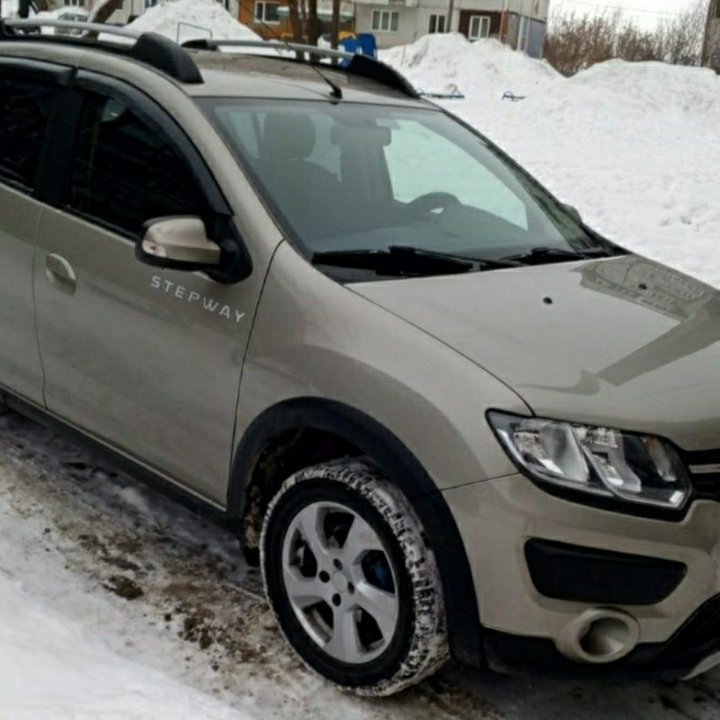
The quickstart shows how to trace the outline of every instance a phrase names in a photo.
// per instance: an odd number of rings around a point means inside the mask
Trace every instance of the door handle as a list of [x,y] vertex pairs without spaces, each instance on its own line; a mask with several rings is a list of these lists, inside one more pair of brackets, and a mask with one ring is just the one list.
[[60,255],[52,253],[46,256],[46,274],[50,282],[59,289],[70,294],[74,294],[77,280],[76,275],[70,263]]

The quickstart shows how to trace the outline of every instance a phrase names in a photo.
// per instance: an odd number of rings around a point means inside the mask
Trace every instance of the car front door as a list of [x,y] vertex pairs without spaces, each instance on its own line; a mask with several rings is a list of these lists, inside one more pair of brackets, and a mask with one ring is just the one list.
[[33,276],[34,236],[41,210],[38,182],[43,158],[48,140],[48,127],[61,82],[70,80],[70,69],[28,60],[0,58],[0,331],[3,341],[0,345],[0,389],[9,390],[38,405],[42,404],[43,375],[37,343],[32,285]]
[[200,273],[159,270],[136,260],[134,241],[146,220],[172,216],[201,216],[208,228],[233,225],[219,190],[193,145],[171,118],[138,91],[82,72],[76,88],[67,96],[67,115],[76,117],[74,139],[68,137],[67,188],[54,207],[44,210],[38,226],[35,272],[38,336],[45,372],[45,401],[49,411],[220,506],[225,500],[240,375],[259,284],[249,280],[224,285]]

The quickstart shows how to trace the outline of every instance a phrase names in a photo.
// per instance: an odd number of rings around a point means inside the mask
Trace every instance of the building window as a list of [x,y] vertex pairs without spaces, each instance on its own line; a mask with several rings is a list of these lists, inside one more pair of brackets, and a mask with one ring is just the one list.
[[278,11],[280,4],[273,2],[259,1],[255,3],[255,17],[258,22],[262,22],[270,24],[276,24],[280,22],[280,17]]
[[526,51],[529,39],[530,23],[530,19],[521,15],[519,27],[517,44],[516,48],[517,50]]
[[489,37],[490,33],[490,16],[483,16],[477,15],[470,17],[469,32],[468,36],[470,40],[475,40]]
[[147,9],[151,7],[153,7],[157,5],[158,0],[144,0],[144,7]]
[[399,14],[397,11],[381,10],[374,10],[372,17],[372,30],[378,32],[397,32],[399,23]]
[[65,0],[65,6],[80,7],[84,7],[85,5],[85,0]]
[[430,34],[437,33],[442,33],[446,32],[446,16],[437,14],[430,14],[429,19],[429,26],[428,31]]

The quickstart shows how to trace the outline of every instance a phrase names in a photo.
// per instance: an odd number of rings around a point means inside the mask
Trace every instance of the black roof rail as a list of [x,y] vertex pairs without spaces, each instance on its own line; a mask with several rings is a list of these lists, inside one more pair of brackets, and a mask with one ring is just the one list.
[[150,65],[172,77],[180,82],[188,84],[200,84],[204,82],[200,71],[191,56],[178,44],[162,35],[150,32],[146,32],[139,37],[129,54],[132,58]]
[[[57,42],[84,46],[121,55],[153,67],[179,82],[189,84],[203,84],[203,78],[191,56],[180,45],[161,35],[151,32],[141,33],[122,27],[88,22],[36,19],[19,20],[9,19],[0,19],[0,41],[30,41]],[[84,36],[54,35],[44,35],[37,32],[43,27],[48,27],[85,32]],[[97,38],[101,34],[136,41],[132,44],[106,41]]]
[[[207,39],[191,40],[181,45],[161,35],[151,32],[141,33],[127,28],[98,23],[49,19],[0,19],[0,41],[27,40],[81,45],[121,55],[148,65],[184,84],[202,84],[203,80],[201,73],[187,49],[218,51],[224,47],[259,48],[271,51],[295,51],[298,61],[319,64],[316,58],[337,58],[346,61],[346,65],[332,68],[369,79],[399,91],[413,99],[421,96],[404,76],[389,66],[369,56],[322,48],[314,46],[279,41]],[[44,35],[39,32],[43,26],[80,32],[84,35]],[[104,36],[124,40],[135,40],[132,44],[125,42],[112,42],[99,38],[100,33]]]
[[300,61],[304,61],[305,55],[309,56],[311,63],[318,64],[313,58],[336,58],[349,61],[346,66],[328,68],[335,70],[343,70],[352,74],[367,78],[397,90],[412,98],[420,98],[419,94],[404,76],[391,67],[369,56],[322,48],[310,45],[279,41],[233,40],[215,39],[198,39],[184,42],[182,48],[214,51],[220,50],[224,47],[253,48],[259,48],[278,51],[294,51]]

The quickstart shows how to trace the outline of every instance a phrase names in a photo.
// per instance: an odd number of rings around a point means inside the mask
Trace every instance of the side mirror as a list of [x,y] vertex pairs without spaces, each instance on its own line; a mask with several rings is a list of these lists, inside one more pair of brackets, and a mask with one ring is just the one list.
[[136,245],[136,256],[143,263],[157,267],[189,271],[216,271],[221,265],[221,247],[208,239],[203,221],[199,217],[183,216],[153,219],[144,224]]

